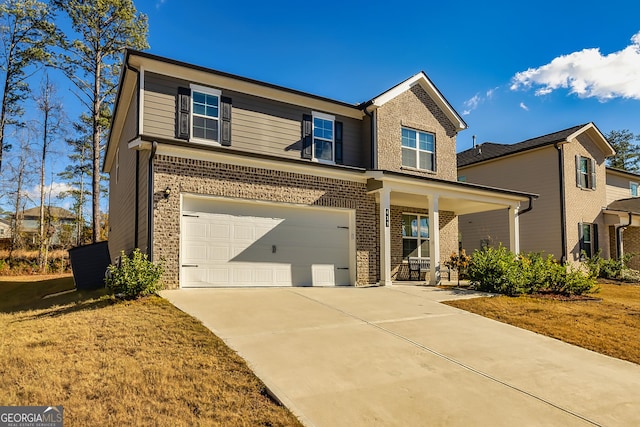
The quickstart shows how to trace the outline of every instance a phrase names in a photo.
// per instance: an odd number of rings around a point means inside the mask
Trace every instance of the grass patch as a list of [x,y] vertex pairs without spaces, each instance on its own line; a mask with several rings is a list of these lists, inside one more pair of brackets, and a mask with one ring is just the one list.
[[574,300],[567,301],[527,296],[513,297],[501,296],[445,302],[449,305],[496,320],[545,335],[610,356],[640,364],[640,341],[634,338],[640,329],[640,286],[627,284],[621,285],[601,283],[599,293],[594,295],[598,299]]
[[26,282],[0,282],[0,360],[0,375],[3,385],[0,389],[0,401],[4,405],[64,405],[66,425],[164,425],[181,426],[204,425],[273,426],[301,425],[287,409],[276,404],[268,397],[264,386],[254,375],[243,360],[199,322],[176,308],[165,300],[155,296],[129,302],[117,302],[102,289],[62,295],[44,300],[40,299],[41,294],[67,290],[70,278],[60,278],[46,281]]

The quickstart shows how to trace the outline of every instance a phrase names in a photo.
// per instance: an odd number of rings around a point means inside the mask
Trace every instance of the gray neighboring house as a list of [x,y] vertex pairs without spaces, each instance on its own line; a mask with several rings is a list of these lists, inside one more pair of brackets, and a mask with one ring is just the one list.
[[518,210],[536,195],[456,181],[456,135],[467,126],[423,71],[363,103],[352,104],[142,52],[126,51],[102,170],[110,174],[110,216],[109,249],[113,261],[137,247],[165,265],[164,283],[169,287],[388,285],[408,278],[408,257],[418,258],[423,266],[420,279],[433,284],[441,282],[441,264],[458,248],[458,215],[504,208],[510,211],[505,220],[510,231],[510,247],[518,251]]
[[[76,236],[76,218],[73,213],[61,207],[49,206],[45,206],[44,212],[45,214],[45,227],[50,237],[50,244],[53,246],[58,246],[64,243],[64,233],[68,233],[72,236]],[[40,211],[40,207],[36,207],[24,210],[20,230],[26,237],[28,241],[32,246],[38,243]]]
[[11,237],[11,229],[10,222],[9,220],[1,219],[0,217],[0,239],[7,239]]

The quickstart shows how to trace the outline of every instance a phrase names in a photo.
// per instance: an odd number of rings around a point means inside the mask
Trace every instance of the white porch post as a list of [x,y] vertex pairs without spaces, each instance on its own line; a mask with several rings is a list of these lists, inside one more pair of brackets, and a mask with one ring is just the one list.
[[513,205],[509,207],[509,226],[510,248],[511,252],[515,254],[519,254],[520,250],[519,231],[519,219],[518,215],[519,209],[519,205]]
[[429,197],[428,207],[429,213],[428,219],[429,223],[429,242],[430,264],[430,285],[436,285],[440,283],[440,252],[439,229],[439,199],[437,194]]
[[391,217],[390,206],[390,188],[383,188],[379,191],[379,195],[380,221],[380,246],[380,285],[387,286],[392,285],[391,276],[391,247],[390,224]]

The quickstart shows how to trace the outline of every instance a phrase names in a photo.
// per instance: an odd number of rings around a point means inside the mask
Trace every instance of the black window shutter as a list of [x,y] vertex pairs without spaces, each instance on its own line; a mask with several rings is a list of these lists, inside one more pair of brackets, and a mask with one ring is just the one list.
[[590,178],[591,184],[590,188],[592,189],[596,189],[596,163],[594,159],[590,159]]
[[335,162],[338,164],[343,164],[343,122],[334,122],[335,130]]
[[177,104],[177,115],[176,134],[176,138],[188,140],[190,136],[190,116],[191,96],[191,92],[190,88],[178,87]]
[[591,256],[595,255],[598,251],[599,247],[598,242],[598,227],[596,223],[592,224],[592,252]]
[[221,145],[226,146],[231,146],[231,118],[232,102],[231,98],[227,97],[221,97]]
[[580,254],[580,258],[582,258],[582,251],[586,250],[584,242],[583,225],[583,223],[578,223],[579,229],[579,244]]
[[302,143],[301,157],[307,159],[312,159],[312,131],[313,133],[312,124],[312,116],[307,114],[303,114],[302,127],[301,125],[302,133],[301,137]]

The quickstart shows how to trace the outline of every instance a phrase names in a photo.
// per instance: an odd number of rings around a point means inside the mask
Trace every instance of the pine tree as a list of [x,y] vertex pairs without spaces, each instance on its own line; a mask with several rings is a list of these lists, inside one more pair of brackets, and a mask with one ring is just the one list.
[[606,136],[607,139],[616,152],[616,154],[608,159],[608,165],[613,168],[624,170],[635,173],[640,173],[640,145],[632,142],[635,141],[640,141],[640,135],[635,135],[627,129],[622,130],[611,130]]

